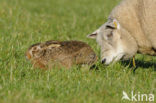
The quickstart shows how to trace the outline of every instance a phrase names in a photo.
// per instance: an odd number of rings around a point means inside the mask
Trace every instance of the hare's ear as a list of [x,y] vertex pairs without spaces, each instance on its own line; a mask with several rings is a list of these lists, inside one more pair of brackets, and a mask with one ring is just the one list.
[[57,48],[61,46],[61,44],[52,44],[48,45],[48,48]]
[[98,29],[92,33],[87,35],[88,38],[96,39],[97,36],[99,32],[99,29]]

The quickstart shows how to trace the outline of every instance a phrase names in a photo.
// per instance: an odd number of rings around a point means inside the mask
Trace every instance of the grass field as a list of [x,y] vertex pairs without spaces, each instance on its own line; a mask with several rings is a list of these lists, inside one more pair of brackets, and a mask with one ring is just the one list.
[[125,103],[129,102],[125,100],[121,101],[122,95],[122,91],[126,92],[130,95],[131,91],[150,94],[149,93],[156,94],[156,57],[145,56],[141,55],[137,55],[136,57],[138,68],[134,74],[131,69],[127,64],[120,61],[114,64],[107,66],[102,65],[99,60],[96,65],[98,66],[99,70],[94,70],[90,71],[83,68],[74,67],[69,70],[64,69],[56,70],[58,69],[53,69],[46,71],[38,69],[34,69],[30,63],[25,57],[25,52],[30,45],[34,43],[50,40],[52,39],[57,40],[80,40],[88,43],[92,47],[100,58],[100,48],[97,46],[96,41],[86,38],[86,35],[92,32],[106,21],[109,14],[114,6],[117,5],[120,0],[0,0],[0,103],[121,103],[121,102]]

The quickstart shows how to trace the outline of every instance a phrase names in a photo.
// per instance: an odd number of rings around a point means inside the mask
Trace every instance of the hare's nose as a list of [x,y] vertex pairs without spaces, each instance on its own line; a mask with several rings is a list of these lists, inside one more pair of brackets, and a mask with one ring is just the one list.
[[30,53],[26,53],[26,57],[27,59],[31,59],[32,55],[31,57]]

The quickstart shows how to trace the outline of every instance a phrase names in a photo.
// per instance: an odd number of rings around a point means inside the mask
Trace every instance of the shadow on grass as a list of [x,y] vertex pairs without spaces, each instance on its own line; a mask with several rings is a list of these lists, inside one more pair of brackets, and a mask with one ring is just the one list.
[[[135,60],[136,66],[136,70],[139,66],[140,67],[144,69],[149,69],[149,67],[154,67],[154,69],[152,70],[156,71],[156,63],[148,61],[147,63],[147,61]],[[129,65],[130,68],[133,68],[132,60],[124,60],[126,61],[122,61],[120,62],[124,65]]]
[[[151,67],[153,71],[156,71],[156,63],[155,63],[151,61],[145,61],[137,60],[136,58],[135,63],[136,63],[136,67],[133,67],[133,65],[132,60],[127,60],[121,61],[121,65],[122,65],[126,67],[127,66],[132,69],[133,73],[135,73],[135,71],[139,68],[146,69],[150,69]],[[99,70],[99,66],[97,65],[92,65],[90,68],[90,70]],[[153,67],[154,67],[154,68],[153,69]]]
[[99,70],[98,66],[94,64],[94,66],[93,64],[90,68],[90,70]]

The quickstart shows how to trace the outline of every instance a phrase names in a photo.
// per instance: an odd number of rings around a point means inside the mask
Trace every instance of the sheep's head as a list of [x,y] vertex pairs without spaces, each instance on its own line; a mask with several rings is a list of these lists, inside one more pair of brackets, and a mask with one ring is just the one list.
[[101,49],[101,62],[107,64],[109,64],[114,61],[117,61],[123,58],[124,59],[130,58],[131,57],[136,53],[137,49],[135,40],[131,36],[127,31],[120,26],[119,22],[115,19],[109,19],[107,22],[94,32],[93,33],[88,35],[89,38],[92,38],[96,39],[97,43],[100,45]]

